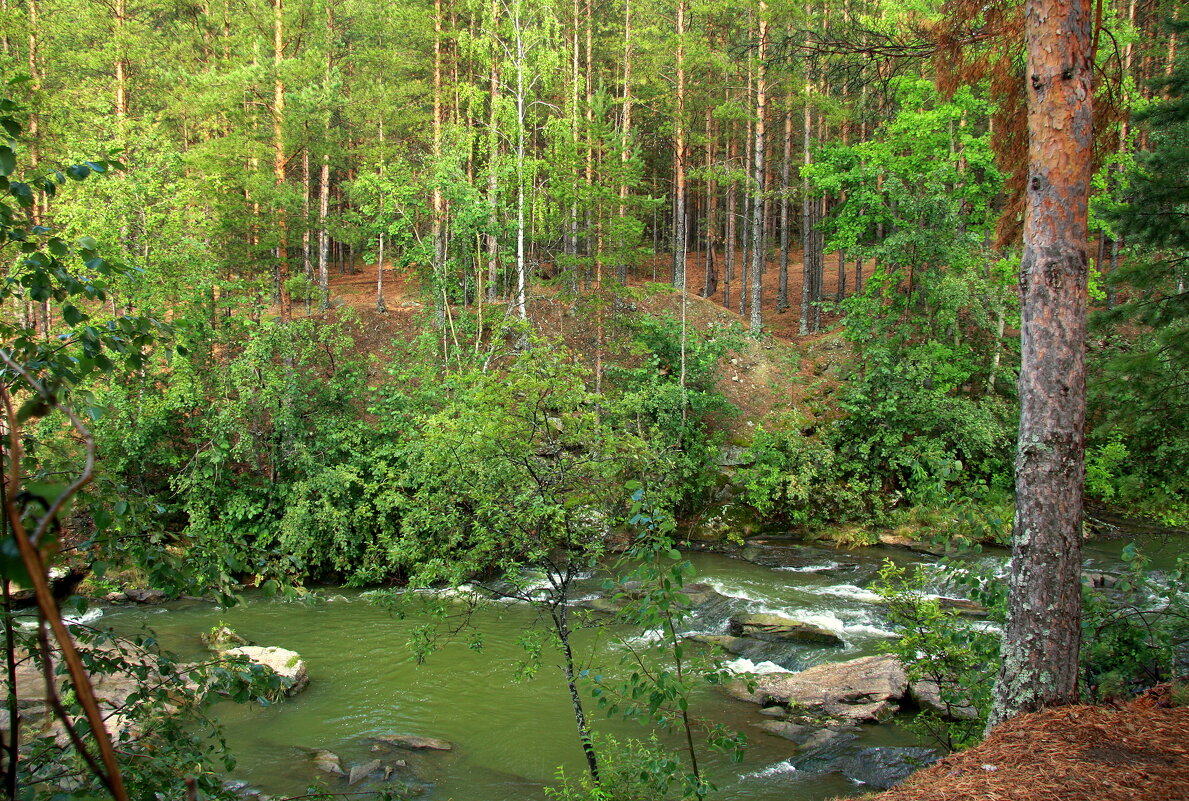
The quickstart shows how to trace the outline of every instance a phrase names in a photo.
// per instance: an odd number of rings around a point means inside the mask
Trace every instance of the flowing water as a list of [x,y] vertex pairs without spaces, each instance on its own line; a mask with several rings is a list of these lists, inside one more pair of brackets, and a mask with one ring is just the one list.
[[[398,733],[446,738],[455,744],[454,751],[401,754],[432,801],[536,801],[561,766],[572,776],[584,770],[570,703],[556,658],[548,650],[539,671],[529,679],[517,675],[526,654],[518,642],[525,632],[544,626],[538,611],[528,604],[492,604],[472,620],[483,639],[482,650],[473,649],[464,638],[443,647],[420,666],[410,659],[406,641],[421,619],[395,617],[357,592],[332,589],[316,602],[285,602],[249,595],[243,604],[225,610],[204,602],[179,602],[165,607],[108,609],[101,622],[124,634],[150,626],[165,647],[194,660],[206,655],[197,636],[222,621],[254,643],[294,649],[306,660],[312,681],[303,693],[268,707],[223,704],[216,710],[238,764],[232,776],[272,794],[298,794],[319,778],[308,757],[309,749],[328,749],[340,755],[345,767],[388,756],[372,752],[369,737]],[[773,568],[715,554],[690,553],[701,580],[729,599],[711,605],[687,624],[691,631],[723,633],[727,616],[736,611],[775,612],[835,631],[846,641],[843,648],[792,646],[776,657],[784,667],[798,669],[828,660],[845,660],[877,652],[890,635],[869,585],[884,557],[907,563],[929,558],[898,549],[872,548],[850,551],[785,548],[797,556]],[[763,801],[817,799],[862,792],[864,787],[836,770],[849,755],[868,747],[914,745],[913,738],[893,722],[865,728],[856,738],[800,763],[792,743],[753,728],[762,719],[756,706],[729,699],[719,688],[708,688],[698,693],[694,709],[698,716],[748,733],[749,745],[741,765],[711,754],[707,771],[727,799]],[[616,671],[623,649],[617,638],[628,631],[582,630],[575,635],[576,658],[593,672]],[[590,703],[588,713],[599,730],[621,738],[645,736],[646,731],[635,722],[609,721]],[[1117,548],[1109,545],[1090,554],[1091,562],[1117,564]],[[737,669],[763,671],[776,667],[741,658],[732,663]],[[575,595],[597,591],[599,577],[592,577]],[[981,557],[993,567],[1002,567],[1003,553]]]

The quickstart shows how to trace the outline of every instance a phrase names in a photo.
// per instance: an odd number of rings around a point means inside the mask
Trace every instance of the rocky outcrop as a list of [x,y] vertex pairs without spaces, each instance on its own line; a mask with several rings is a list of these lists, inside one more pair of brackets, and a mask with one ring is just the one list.
[[728,690],[734,697],[764,706],[779,705],[797,715],[818,720],[824,719],[848,725],[885,720],[899,710],[899,702],[907,696],[909,685],[904,669],[894,655],[862,657],[845,662],[819,665],[798,673],[775,673],[762,676],[755,681],[753,690],[739,682],[728,685]]
[[833,646],[840,646],[844,644],[841,638],[831,631],[799,621],[773,614],[740,613],[732,616],[729,621],[729,633],[736,637],[748,637],[770,642],[793,642]]
[[298,653],[284,648],[255,646],[240,646],[221,652],[226,656],[232,657],[241,656],[270,670],[280,677],[284,686],[285,694],[290,695],[298,693],[308,685],[309,677],[306,664]]

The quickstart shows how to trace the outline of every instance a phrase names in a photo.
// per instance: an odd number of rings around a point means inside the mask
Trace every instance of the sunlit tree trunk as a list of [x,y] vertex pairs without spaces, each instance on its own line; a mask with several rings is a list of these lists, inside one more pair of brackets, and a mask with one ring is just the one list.
[[[500,74],[499,65],[500,55],[493,43],[489,53],[491,61],[489,71],[489,112],[487,146],[487,201],[489,205],[488,228],[486,235],[487,281],[487,300],[494,301],[498,295],[498,210],[498,178],[499,140],[498,117],[500,94]],[[499,0],[492,0],[490,7],[490,35],[494,40],[499,19],[500,9]]]
[[631,155],[633,100],[632,93],[632,51],[633,45],[631,23],[631,0],[624,0],[624,46],[623,89],[621,121],[621,130],[619,204],[617,210],[617,223],[620,233],[619,240],[616,244],[619,262],[618,277],[621,284],[627,284],[627,253],[629,244],[626,238],[626,227],[628,191],[627,174]]
[[1087,202],[1090,189],[1093,139],[1090,48],[1091,14],[1089,0],[1027,0],[1026,12],[1029,172],[1021,278],[1021,359],[1019,393],[1021,410],[1016,468],[1016,508],[1010,576],[1009,610],[1002,643],[1002,665],[989,725],[1043,706],[1076,702],[1080,638],[1082,502],[1084,467]]
[[[329,303],[329,232],[328,225],[330,194],[330,172],[329,151],[331,140],[331,113],[328,109],[324,113],[324,137],[322,158],[319,179],[318,268],[318,282],[322,307],[326,308]],[[326,101],[329,102],[333,57],[333,33],[335,28],[332,4],[327,4],[327,31],[328,35],[324,75],[324,90],[326,94]]]
[[711,297],[717,290],[718,278],[715,262],[715,243],[717,220],[717,183],[713,176],[713,163],[715,152],[715,142],[712,109],[706,108],[706,206],[705,233],[705,278],[702,297]]
[[749,330],[754,335],[762,331],[762,280],[766,249],[764,236],[765,226],[765,163],[766,65],[765,66],[768,27],[767,16],[767,2],[760,0],[758,24],[758,52],[756,86],[756,115],[753,151],[753,189],[751,291]]
[[781,166],[780,229],[780,256],[776,308],[778,312],[786,312],[789,306],[788,289],[788,275],[790,236],[790,209],[789,196],[793,124],[792,119],[792,108],[787,108],[784,115],[783,155]]
[[284,139],[285,89],[282,72],[282,64],[284,57],[283,0],[274,0],[273,50],[274,88],[272,109],[274,164],[274,179],[277,192],[276,207],[277,244],[275,253],[281,317],[282,321],[288,320],[291,313],[291,303],[287,285],[288,271],[286,239],[286,219],[284,209],[283,192],[286,181]]
[[685,56],[686,0],[677,0],[676,13],[676,103],[674,115],[674,213],[673,236],[673,284],[684,290],[686,283],[686,204],[685,191],[686,187],[685,164]]

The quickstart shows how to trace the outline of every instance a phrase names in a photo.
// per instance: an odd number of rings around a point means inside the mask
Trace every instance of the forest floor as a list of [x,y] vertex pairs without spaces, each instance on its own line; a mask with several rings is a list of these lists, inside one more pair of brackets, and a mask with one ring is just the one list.
[[1189,797],[1189,707],[1172,705],[1170,688],[1164,684],[1128,702],[1113,705],[1060,707],[1017,717],[997,727],[983,743],[917,772],[903,784],[886,792],[865,797],[872,801],[1186,801]]

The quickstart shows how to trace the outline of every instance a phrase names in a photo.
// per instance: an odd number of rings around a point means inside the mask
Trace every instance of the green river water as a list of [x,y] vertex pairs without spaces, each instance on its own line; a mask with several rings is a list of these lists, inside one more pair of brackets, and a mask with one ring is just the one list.
[[[455,744],[454,751],[401,754],[432,801],[537,801],[561,765],[573,775],[584,769],[569,701],[556,659],[548,655],[536,677],[518,681],[516,667],[524,657],[517,637],[542,622],[528,604],[497,604],[479,614],[475,621],[483,636],[484,648],[476,652],[463,641],[451,643],[419,665],[411,660],[405,642],[419,619],[399,619],[352,590],[327,589],[318,602],[285,602],[249,595],[242,604],[225,610],[204,602],[178,602],[155,608],[111,608],[99,622],[125,634],[150,626],[165,647],[194,660],[206,655],[197,636],[222,620],[255,644],[280,646],[300,652],[312,678],[305,692],[268,707],[223,704],[216,710],[238,764],[231,777],[271,794],[299,794],[320,777],[310,762],[307,749],[328,749],[340,755],[345,767],[390,755],[371,753],[369,736],[398,733],[446,738]],[[721,555],[690,553],[700,580],[731,599],[729,611],[689,623],[691,629],[721,634],[732,611],[771,611],[828,628],[843,636],[845,648],[797,647],[784,660],[789,667],[804,667],[827,660],[843,660],[877,652],[890,635],[868,585],[884,557],[907,563],[929,558],[900,549],[875,548],[846,551],[800,548],[790,567],[772,568]],[[796,761],[793,744],[753,728],[762,719],[756,706],[732,700],[716,688],[708,688],[696,698],[695,714],[748,733],[749,745],[741,765],[710,754],[708,771],[726,800],[797,801],[860,793],[866,788],[837,770],[857,751],[874,747],[916,745],[912,737],[894,722],[867,727],[856,737],[807,762]],[[622,651],[609,633],[578,632],[575,639],[577,659],[594,670],[614,671]],[[589,704],[596,729],[620,737],[643,737],[647,732],[635,722],[609,721]],[[1090,568],[1117,567],[1118,545],[1109,542],[1087,553]],[[982,560],[1002,563],[1004,554],[989,554]],[[331,780],[329,789],[347,790],[342,780]],[[599,577],[591,577],[585,591],[595,592]]]

